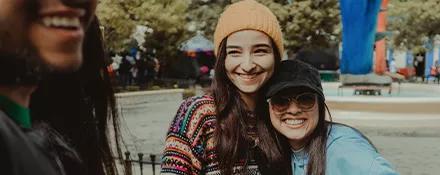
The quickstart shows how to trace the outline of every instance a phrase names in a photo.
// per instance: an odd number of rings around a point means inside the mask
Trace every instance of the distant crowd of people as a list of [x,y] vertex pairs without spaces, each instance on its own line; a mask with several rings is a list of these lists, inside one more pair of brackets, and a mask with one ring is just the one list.
[[113,65],[116,64],[116,66],[108,66],[112,68],[109,70],[113,76],[115,85],[123,88],[121,89],[127,89],[127,86],[138,86],[141,90],[154,85],[162,85],[164,81],[184,81],[186,80],[202,86],[209,86],[213,77],[213,67],[215,60],[215,58],[211,52],[203,52],[193,53],[179,52],[176,59],[168,60],[164,60],[164,62],[156,57],[155,54],[148,54],[141,52],[137,52],[134,57],[130,53],[113,54]]
[[429,72],[430,73],[426,74],[426,62],[425,53],[421,52],[423,53],[418,53],[414,55],[414,57],[412,61],[412,65],[408,65],[410,66],[404,68],[400,67],[401,68],[397,67],[396,59],[395,61],[394,57],[387,61],[387,70],[393,78],[398,77],[402,77],[398,79],[406,79],[418,82],[425,82],[430,79],[427,78],[434,78],[435,81],[438,81],[440,78],[440,67],[439,60],[435,60],[431,66],[429,68]]
[[115,73],[119,84],[124,90],[128,86],[132,85],[136,85],[140,87],[140,89],[144,89],[148,87],[158,76],[160,69],[160,64],[159,59],[154,56],[155,55],[142,54],[138,51],[135,57],[125,54],[123,55],[118,68]]

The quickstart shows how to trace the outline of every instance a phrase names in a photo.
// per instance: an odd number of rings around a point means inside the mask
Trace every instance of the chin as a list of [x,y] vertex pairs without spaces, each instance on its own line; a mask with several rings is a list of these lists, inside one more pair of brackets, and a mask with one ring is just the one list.
[[304,139],[306,137],[303,135],[294,135],[284,134],[288,140],[295,141],[300,141]]
[[247,94],[251,94],[256,93],[258,89],[256,88],[239,88],[239,90],[243,93]]
[[42,53],[41,56],[49,68],[55,71],[64,72],[72,72],[77,70],[81,67],[83,60],[82,55],[80,54],[74,53],[70,54],[66,53],[45,53],[47,54]]
[[236,85],[239,90],[243,93],[247,94],[251,94],[255,93],[260,89],[260,85],[247,85],[249,86],[243,85],[238,85],[238,86]]

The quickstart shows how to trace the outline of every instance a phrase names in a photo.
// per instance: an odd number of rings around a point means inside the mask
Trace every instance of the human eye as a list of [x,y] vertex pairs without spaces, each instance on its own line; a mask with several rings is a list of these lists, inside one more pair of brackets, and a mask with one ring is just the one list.
[[266,48],[258,48],[254,50],[254,54],[258,56],[263,56],[271,52],[270,51],[270,50]]
[[240,53],[240,51],[236,50],[229,50],[228,52],[227,50],[227,55],[230,56],[238,56]]

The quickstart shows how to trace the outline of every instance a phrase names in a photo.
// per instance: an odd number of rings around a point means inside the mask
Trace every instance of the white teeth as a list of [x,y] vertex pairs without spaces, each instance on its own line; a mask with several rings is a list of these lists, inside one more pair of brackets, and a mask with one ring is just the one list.
[[77,17],[59,17],[55,16],[53,17],[44,17],[42,20],[43,24],[48,27],[64,27],[79,28],[80,26],[80,19]]
[[241,73],[238,74],[241,78],[246,79],[251,79],[255,78],[257,74],[239,74]]
[[45,17],[47,18],[43,18],[42,20],[44,25],[46,26],[50,26],[52,22],[52,19]]
[[303,119],[286,119],[285,122],[286,123],[290,125],[299,125],[304,123],[306,121]]
[[247,75],[241,74],[240,76],[246,79],[250,79],[254,76],[252,75]]

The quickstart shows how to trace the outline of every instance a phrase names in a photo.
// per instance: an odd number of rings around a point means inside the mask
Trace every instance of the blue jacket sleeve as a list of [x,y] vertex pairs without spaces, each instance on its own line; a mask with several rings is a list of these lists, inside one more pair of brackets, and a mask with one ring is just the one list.
[[339,175],[347,175],[351,174],[362,175],[399,175],[397,173],[389,162],[383,158],[383,156],[379,153],[375,149],[362,134],[350,128],[346,127],[335,127],[329,140],[330,142],[327,149],[327,167],[326,174]]
[[390,163],[381,156],[377,157],[373,160],[372,164],[369,175],[399,175],[393,168]]

